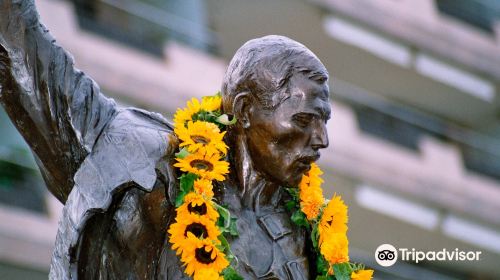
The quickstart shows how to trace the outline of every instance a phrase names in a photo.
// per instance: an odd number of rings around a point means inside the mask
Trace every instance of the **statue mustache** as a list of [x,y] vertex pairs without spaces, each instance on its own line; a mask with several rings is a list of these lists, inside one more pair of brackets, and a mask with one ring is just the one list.
[[316,161],[320,158],[320,154],[321,153],[317,152],[316,153],[299,156],[295,161],[298,162],[306,164],[310,164]]

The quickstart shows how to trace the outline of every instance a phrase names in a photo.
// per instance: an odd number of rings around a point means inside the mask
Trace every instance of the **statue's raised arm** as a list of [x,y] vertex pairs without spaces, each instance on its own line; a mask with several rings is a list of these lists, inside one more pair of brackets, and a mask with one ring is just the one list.
[[99,134],[115,114],[115,103],[101,94],[98,86],[93,80],[74,67],[73,58],[58,45],[43,24],[41,24],[33,0],[0,0],[0,101],[15,125],[31,147],[48,188],[61,202],[65,202],[74,184],[73,177],[79,166],[92,149]]
[[178,144],[170,125],[161,115],[133,108],[118,108],[114,101],[103,96],[95,82],[75,67],[71,55],[62,49],[41,23],[33,0],[0,0],[0,101],[15,125],[31,147],[49,190],[64,204],[51,264],[50,279],[137,279],[156,274],[156,270],[150,268],[150,264],[159,259],[163,247],[168,219],[172,210],[171,202],[175,189],[175,175],[170,161]]

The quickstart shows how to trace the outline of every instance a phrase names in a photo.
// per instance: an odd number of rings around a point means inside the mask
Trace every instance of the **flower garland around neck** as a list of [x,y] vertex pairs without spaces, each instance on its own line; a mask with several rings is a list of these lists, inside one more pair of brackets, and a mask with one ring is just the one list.
[[367,280],[372,278],[373,270],[368,269],[362,264],[357,264],[349,262],[348,248],[347,227],[348,216],[347,211],[347,207],[341,197],[335,194],[331,200],[326,200],[323,196],[321,185],[323,181],[320,176],[323,173],[316,163],[312,163],[310,169],[302,178],[298,188],[286,188],[293,198],[286,205],[287,209],[293,212],[291,219],[295,224],[308,229],[311,233],[311,239],[314,250],[316,254],[316,265],[317,275],[316,280]]
[[[236,221],[225,207],[220,205],[214,200],[213,181],[224,181],[229,171],[229,163],[226,158],[228,148],[223,139],[228,125],[234,124],[237,120],[221,113],[221,96],[218,92],[216,95],[203,97],[201,101],[195,98],[187,102],[187,107],[177,110],[174,116],[174,132],[180,141],[175,165],[181,172],[178,194],[175,200],[176,214],[175,221],[168,228],[169,242],[185,268],[185,273],[196,280],[244,280],[232,266],[238,261],[233,254],[225,235],[238,236]],[[311,169],[303,176],[298,188],[287,188],[292,198],[285,206],[293,213],[291,218],[293,222],[310,230],[312,243],[316,252],[317,274],[316,280],[339,280],[356,279],[360,280],[371,279],[373,271],[364,269],[364,265],[350,263],[348,253],[347,224],[347,207],[340,197],[335,195],[327,204],[323,196],[321,186],[322,180],[319,176],[323,173],[316,164],[312,164]]]

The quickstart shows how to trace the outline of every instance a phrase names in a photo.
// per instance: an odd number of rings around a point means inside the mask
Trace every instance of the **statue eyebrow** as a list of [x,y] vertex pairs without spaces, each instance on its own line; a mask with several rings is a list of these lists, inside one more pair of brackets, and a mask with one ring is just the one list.
[[321,70],[317,70],[305,69],[301,71],[299,71],[307,75],[307,77],[311,80],[313,80],[319,83],[323,83],[327,81],[328,79],[328,74]]
[[315,111],[313,112],[305,111],[296,113],[292,115],[292,118],[296,118],[297,116],[306,115],[313,117],[314,117],[325,120],[326,121],[330,119],[331,117],[331,111],[322,107],[314,107]]

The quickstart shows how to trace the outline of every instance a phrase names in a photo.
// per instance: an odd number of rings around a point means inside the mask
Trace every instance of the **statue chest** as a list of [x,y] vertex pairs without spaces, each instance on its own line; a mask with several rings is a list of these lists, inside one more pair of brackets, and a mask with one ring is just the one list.
[[[292,224],[288,213],[281,211],[275,211],[259,215],[250,210],[231,212],[237,219],[238,236],[227,238],[231,245],[231,249],[237,260],[234,267],[244,279],[295,280],[305,280],[310,279],[306,243],[307,234],[305,230]],[[159,264],[159,279],[190,279],[183,273],[183,269],[179,260],[168,244],[164,248]]]
[[[81,279],[93,278],[112,279],[191,279],[184,274],[184,267],[172,249],[166,234],[167,221],[172,219],[173,209],[168,205],[163,192],[164,186],[160,184],[150,193],[134,188],[128,191],[116,205],[116,210],[108,212],[89,222],[82,243],[84,250],[90,252],[79,257],[79,263]],[[223,202],[230,205],[231,216],[237,218],[237,228],[239,233],[238,237],[228,237],[232,251],[238,260],[234,267],[245,279],[264,279],[297,280],[313,279],[309,273],[309,261],[307,257],[307,245],[308,233],[291,222],[289,214],[281,206],[271,209],[261,209],[257,211],[244,208],[232,199]]]
[[238,261],[236,268],[245,279],[292,279],[294,280],[309,279],[309,267],[306,252],[306,231],[292,224],[288,213],[284,211],[272,211],[258,215],[254,211],[248,210],[244,210],[236,213],[239,236],[229,240],[231,244],[231,248]]

